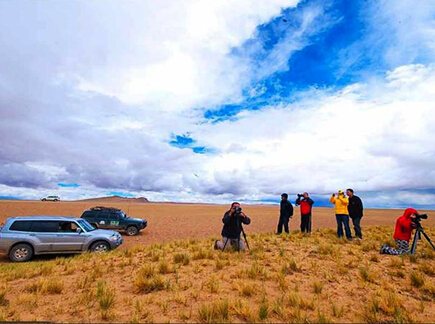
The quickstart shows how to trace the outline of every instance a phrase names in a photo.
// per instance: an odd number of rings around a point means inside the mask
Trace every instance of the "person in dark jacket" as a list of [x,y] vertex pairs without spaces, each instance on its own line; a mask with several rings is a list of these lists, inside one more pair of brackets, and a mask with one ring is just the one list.
[[224,213],[222,220],[224,224],[221,234],[222,236],[222,241],[216,240],[213,248],[222,250],[230,246],[234,247],[239,250],[244,250],[244,244],[240,236],[242,229],[242,224],[248,225],[251,223],[251,219],[247,215],[241,211],[240,203],[236,202],[233,202],[230,209]]
[[293,215],[293,208],[292,204],[288,201],[288,194],[284,192],[281,196],[280,211],[280,215],[278,224],[277,229],[277,234],[281,234],[284,225],[284,229],[287,234],[289,233],[289,222]]
[[409,242],[411,238],[413,230],[417,227],[413,221],[418,213],[415,209],[411,208],[407,208],[402,216],[399,217],[396,222],[395,231],[393,237],[397,245],[397,249],[392,248],[386,245],[381,246],[380,254],[387,254],[398,255],[402,254],[409,253]]
[[308,193],[306,192],[305,192],[301,195],[298,194],[298,197],[295,203],[296,205],[300,205],[301,221],[301,226],[300,224],[301,232],[311,233],[311,222],[312,210],[312,206],[315,202],[310,198]]
[[345,190],[349,200],[348,208],[349,216],[352,220],[354,226],[355,236],[360,239],[362,239],[361,220],[363,216],[363,204],[361,200],[358,196],[354,195],[354,190],[349,188],[349,189]]

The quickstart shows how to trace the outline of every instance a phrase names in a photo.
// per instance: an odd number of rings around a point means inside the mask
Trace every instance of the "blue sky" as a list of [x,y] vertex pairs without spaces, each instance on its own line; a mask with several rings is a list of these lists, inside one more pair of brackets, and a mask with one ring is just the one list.
[[33,2],[18,1],[0,3],[0,67],[0,138],[0,178],[0,196],[37,199],[48,194],[58,194],[64,199],[79,199],[115,193],[125,196],[144,196],[156,201],[228,202],[234,200],[253,203],[278,201],[282,191],[291,194],[307,190],[324,206],[331,191],[353,187],[364,199],[366,206],[399,208],[409,205],[435,209],[435,174],[432,169],[435,139],[433,106],[435,102],[435,3],[429,0],[420,0],[418,6],[407,0],[363,1],[278,0],[262,1],[243,0],[213,1],[181,0],[177,2],[133,1],[123,8],[116,0]]

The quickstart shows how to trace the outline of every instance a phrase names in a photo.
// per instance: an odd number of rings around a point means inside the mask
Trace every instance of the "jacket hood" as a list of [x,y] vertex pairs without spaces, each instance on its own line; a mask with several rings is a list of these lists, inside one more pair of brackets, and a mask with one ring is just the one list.
[[403,216],[403,217],[408,218],[413,214],[418,213],[418,211],[412,208],[407,208],[404,213]]

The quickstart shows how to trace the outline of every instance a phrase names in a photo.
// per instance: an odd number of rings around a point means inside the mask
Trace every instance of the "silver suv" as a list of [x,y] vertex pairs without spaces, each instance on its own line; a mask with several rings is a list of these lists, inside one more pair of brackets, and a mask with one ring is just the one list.
[[116,248],[124,242],[121,236],[117,231],[96,229],[85,220],[73,217],[47,216],[30,216],[26,217],[18,217],[8,218],[4,226],[0,228],[0,252],[8,254],[11,261],[16,262],[24,262],[30,260],[34,255],[45,254],[70,253],[80,253],[88,251],[95,252],[104,252]]

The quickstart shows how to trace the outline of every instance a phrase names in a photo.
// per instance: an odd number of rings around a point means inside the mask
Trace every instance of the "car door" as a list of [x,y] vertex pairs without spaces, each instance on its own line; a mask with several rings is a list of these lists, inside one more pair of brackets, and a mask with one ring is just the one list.
[[109,215],[110,228],[113,229],[117,230],[121,228],[121,224],[120,221],[121,221],[119,213],[115,212],[110,212]]
[[99,228],[105,229],[110,228],[109,217],[109,212],[105,211],[100,211],[97,216],[98,224],[97,224]]
[[36,252],[52,252],[52,246],[55,240],[58,229],[58,221],[53,221],[35,220],[32,225],[28,234],[32,241],[34,241],[35,247]]
[[78,233],[77,230],[79,227],[75,222],[69,221],[59,221],[58,224],[58,231],[56,235],[56,238],[52,246],[52,251],[65,252],[81,251],[86,237],[85,233]]

